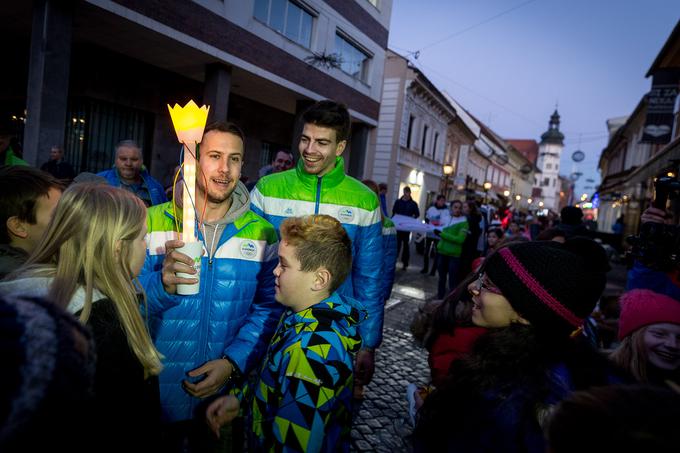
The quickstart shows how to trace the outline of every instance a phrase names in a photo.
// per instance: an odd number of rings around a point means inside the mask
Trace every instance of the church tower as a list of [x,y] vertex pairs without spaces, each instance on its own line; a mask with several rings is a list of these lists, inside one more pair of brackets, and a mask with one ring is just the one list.
[[556,108],[550,118],[548,131],[542,133],[537,162],[537,166],[541,171],[534,186],[536,188],[540,188],[541,194],[541,199],[544,203],[544,207],[557,212],[559,205],[559,193],[560,189],[559,172],[560,159],[564,146],[564,135],[559,131],[560,120],[560,116]]

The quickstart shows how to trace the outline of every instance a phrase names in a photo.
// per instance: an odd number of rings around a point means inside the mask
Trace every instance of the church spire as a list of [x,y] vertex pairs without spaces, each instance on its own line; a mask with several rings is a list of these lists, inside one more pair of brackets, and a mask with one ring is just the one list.
[[560,116],[556,108],[554,112],[550,117],[549,126],[548,130],[541,136],[541,144],[546,143],[562,145],[563,146],[564,135],[559,131],[560,120]]

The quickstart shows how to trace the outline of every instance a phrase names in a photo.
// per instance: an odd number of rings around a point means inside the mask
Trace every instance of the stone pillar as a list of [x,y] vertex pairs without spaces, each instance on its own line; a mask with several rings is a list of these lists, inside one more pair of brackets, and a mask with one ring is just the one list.
[[208,119],[208,123],[214,121],[227,121],[228,106],[231,84],[231,67],[218,63],[214,63],[206,65],[203,104],[210,105],[210,109]]
[[64,146],[66,116],[67,112],[72,34],[73,2],[66,0],[38,0],[34,2],[27,93],[27,116],[24,137],[24,159],[31,165],[38,166],[49,159],[49,152],[52,145]]

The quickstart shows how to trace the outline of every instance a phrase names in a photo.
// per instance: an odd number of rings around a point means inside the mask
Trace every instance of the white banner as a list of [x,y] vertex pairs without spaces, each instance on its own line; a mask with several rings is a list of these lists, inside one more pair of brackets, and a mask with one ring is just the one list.
[[426,233],[431,232],[435,229],[434,225],[429,224],[425,223],[422,220],[397,214],[392,217],[392,220],[395,224],[397,231],[405,231],[417,233]]

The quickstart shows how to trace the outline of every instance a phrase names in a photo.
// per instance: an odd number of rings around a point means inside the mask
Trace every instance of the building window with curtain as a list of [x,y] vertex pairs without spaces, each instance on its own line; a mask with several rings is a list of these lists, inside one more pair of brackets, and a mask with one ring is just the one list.
[[341,70],[356,79],[366,82],[368,73],[368,66],[371,58],[367,52],[361,49],[347,38],[339,33],[337,33],[335,39],[335,53],[339,55],[340,59],[340,66]]
[[254,17],[291,40],[307,48],[311,47],[311,39],[314,15],[300,4],[289,0],[255,0]]

